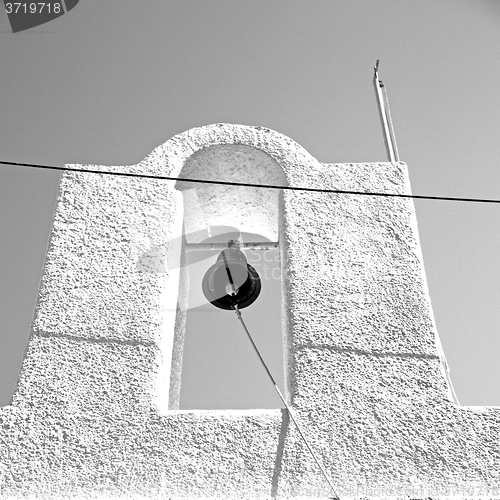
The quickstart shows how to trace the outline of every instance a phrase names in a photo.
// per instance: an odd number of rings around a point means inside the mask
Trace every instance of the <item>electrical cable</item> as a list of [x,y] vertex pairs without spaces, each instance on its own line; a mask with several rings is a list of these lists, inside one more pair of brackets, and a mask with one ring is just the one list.
[[[301,437],[312,456],[322,473],[334,494],[334,500],[340,500],[333,485],[331,480],[325,470],[314,451],[308,442],[303,431],[300,426],[291,408],[285,399],[277,385],[272,375],[259,351],[243,319],[237,304],[234,307],[236,314],[242,325],[244,330],[252,345],[252,346],[279,396],[286,408],[291,419],[294,423]],[[229,269],[226,265],[226,267],[229,276]]]
[[324,193],[360,195],[417,199],[430,200],[453,201],[500,204],[500,199],[452,197],[422,195],[389,193],[377,192],[364,192],[348,190],[342,190],[315,188],[288,186],[279,186],[262,184],[240,183],[225,181],[218,181],[154,175],[104,171],[80,168],[60,167],[47,165],[13,162],[0,161],[0,164],[64,171],[120,176],[151,179],[178,181],[197,183],[262,188]]

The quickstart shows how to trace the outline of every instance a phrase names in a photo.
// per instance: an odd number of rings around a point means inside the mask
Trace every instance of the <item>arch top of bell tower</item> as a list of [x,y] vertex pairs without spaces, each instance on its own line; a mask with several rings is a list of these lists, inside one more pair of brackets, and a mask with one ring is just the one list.
[[189,157],[203,148],[225,145],[241,145],[255,148],[270,156],[280,165],[284,172],[286,183],[291,185],[297,170],[294,166],[305,168],[321,165],[317,159],[292,139],[278,132],[264,127],[222,123],[218,123],[190,129],[173,137],[157,147],[142,161],[138,165],[139,169],[174,177],[178,177]]

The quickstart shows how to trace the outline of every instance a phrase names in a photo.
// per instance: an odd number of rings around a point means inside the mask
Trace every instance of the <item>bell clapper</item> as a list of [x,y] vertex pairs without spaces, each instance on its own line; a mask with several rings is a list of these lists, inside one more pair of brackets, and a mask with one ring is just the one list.
[[[235,286],[232,278],[231,273],[225,253],[225,251],[224,250],[221,254],[223,257],[224,262],[229,282],[226,286],[226,293],[229,295],[234,296],[237,294],[237,290]],[[228,245],[228,247],[231,247],[234,242],[232,241],[234,240],[229,240]]]
[[222,309],[232,310],[236,304],[240,309],[247,307],[253,303],[259,295],[261,288],[261,280],[256,270],[248,263],[244,253],[240,250],[240,246],[238,240],[229,240],[227,244],[227,248],[220,253],[215,264],[208,269],[202,281],[202,288],[205,296],[211,304]]

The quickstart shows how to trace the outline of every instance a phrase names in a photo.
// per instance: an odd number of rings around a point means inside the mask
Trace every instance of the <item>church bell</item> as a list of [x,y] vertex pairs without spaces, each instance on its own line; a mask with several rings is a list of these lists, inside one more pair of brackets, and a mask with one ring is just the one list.
[[204,277],[202,283],[202,289],[207,300],[215,306],[222,309],[232,310],[236,304],[241,309],[249,306],[256,300],[260,293],[261,289],[261,280],[259,275],[253,267],[249,265],[245,256],[241,250],[235,246],[233,241],[229,241],[229,247],[221,252],[218,257],[216,263],[209,268]]

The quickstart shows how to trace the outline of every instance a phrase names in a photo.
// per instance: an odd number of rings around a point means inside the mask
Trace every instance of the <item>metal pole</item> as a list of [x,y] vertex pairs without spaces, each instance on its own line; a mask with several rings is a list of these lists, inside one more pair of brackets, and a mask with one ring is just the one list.
[[395,135],[392,123],[386,89],[384,83],[379,79],[378,72],[379,60],[377,60],[374,70],[374,77],[373,81],[379,112],[387,155],[390,162],[394,162],[399,161],[399,156],[396,143]]
[[[185,247],[186,251],[199,251],[204,250],[222,251],[228,248],[228,243],[185,243]],[[243,243],[239,243],[239,248],[247,250],[267,250],[271,249],[278,248],[279,244],[278,242],[245,242]]]
[[396,141],[390,110],[386,87],[381,80],[380,83],[383,92],[385,109],[386,115],[386,119],[388,124],[391,143],[392,148],[395,160],[395,161],[399,161],[399,155],[397,147]]

